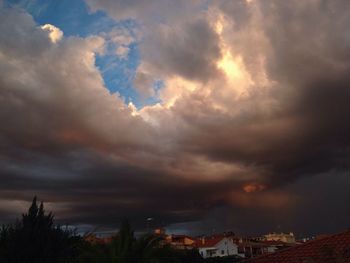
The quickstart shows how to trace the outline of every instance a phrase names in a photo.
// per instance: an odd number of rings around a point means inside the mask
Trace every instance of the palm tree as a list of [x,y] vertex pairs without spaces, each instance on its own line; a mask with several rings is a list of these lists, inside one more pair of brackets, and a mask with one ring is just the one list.
[[111,245],[110,253],[112,261],[110,262],[115,263],[132,263],[132,250],[133,244],[135,241],[134,235],[133,231],[132,231],[129,223],[128,220],[124,219],[121,224],[121,226],[119,232],[114,238]]
[[161,237],[152,235],[144,235],[137,240],[134,244],[133,250],[134,260],[133,262],[138,263],[148,263],[175,262],[179,262],[177,252],[172,249],[168,246],[161,245],[160,242],[162,239]]
[[174,262],[175,263],[180,262],[178,253],[174,250],[168,246],[165,246],[161,244],[162,237],[147,234],[137,239],[136,239],[128,221],[127,220],[123,220],[118,234],[115,237],[111,244],[110,250],[111,260],[112,263],[161,263],[165,262],[170,263]]
[[103,244],[91,244],[87,241],[82,244],[78,262],[81,263],[112,263],[111,258],[107,247]]

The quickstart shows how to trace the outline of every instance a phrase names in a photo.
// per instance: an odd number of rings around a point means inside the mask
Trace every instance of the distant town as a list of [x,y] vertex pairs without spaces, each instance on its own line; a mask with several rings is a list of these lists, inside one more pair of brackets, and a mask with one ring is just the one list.
[[269,233],[259,236],[244,236],[238,235],[233,232],[228,232],[197,236],[168,234],[164,228],[147,228],[147,232],[140,235],[135,235],[134,231],[127,219],[121,220],[118,232],[107,236],[102,236],[93,232],[79,233],[70,228],[55,224],[53,212],[46,213],[43,202],[38,203],[35,196],[27,212],[14,223],[0,226],[0,263],[7,263],[97,263],[233,263],[237,262],[256,263],[350,263],[350,229],[337,234],[317,236],[309,239],[297,239],[293,233]]
[[[236,236],[233,232],[229,232],[207,236],[198,236],[194,237],[187,235],[181,235],[167,234],[164,228],[158,228],[154,230],[154,234],[163,237],[162,245],[169,245],[174,248],[179,250],[184,249],[190,250],[191,249],[198,249],[200,255],[204,258],[224,257],[229,256],[235,256],[238,258],[251,258],[256,256],[275,252],[281,249],[294,246],[306,242],[306,239],[297,241],[293,233],[270,233],[264,236],[250,237]],[[112,240],[113,236],[103,237],[98,237],[92,233],[90,233],[85,236],[86,240],[94,244],[99,243],[109,244]]]
[[[284,262],[283,256],[277,261],[273,257],[270,261],[266,261],[268,256],[275,255],[281,256],[279,252],[289,252],[284,260],[288,260],[293,253],[296,252],[295,256],[299,258],[313,258],[322,257],[323,262],[337,262],[330,258],[330,261],[324,261],[323,253],[322,249],[325,249],[319,243],[328,245],[332,245],[334,242],[343,247],[342,254],[347,261],[338,261],[341,262],[349,262],[350,258],[350,230],[344,232],[336,235],[320,235],[308,238],[296,239],[293,232],[286,233],[280,232],[279,233],[273,232],[260,236],[239,236],[232,232],[227,232],[210,235],[195,236],[176,234],[167,234],[165,228],[156,228],[153,234],[161,238],[160,246],[169,246],[177,250],[197,250],[200,255],[203,259],[216,258],[229,258],[233,260],[232,262],[244,261],[245,262],[259,262],[264,259],[262,262]],[[99,244],[108,244],[112,242],[114,236],[100,237],[90,232],[84,237],[86,241],[94,245]],[[328,252],[332,253],[337,251],[339,255],[339,247],[335,246],[328,246]],[[296,249],[290,253],[292,247]],[[308,249],[305,251],[305,244]],[[308,261],[299,261],[302,262],[310,262]],[[318,261],[309,261],[312,262],[320,262]],[[285,261],[288,262],[295,262],[293,261]]]

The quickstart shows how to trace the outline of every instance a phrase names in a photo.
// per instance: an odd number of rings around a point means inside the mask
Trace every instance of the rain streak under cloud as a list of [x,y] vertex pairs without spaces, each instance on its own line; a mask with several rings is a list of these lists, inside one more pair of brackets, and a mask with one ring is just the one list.
[[[145,228],[146,219],[151,217],[170,229],[191,232],[204,232],[212,229],[236,231],[242,233],[261,233],[274,230],[291,231],[301,234],[339,231],[349,226],[350,218],[349,170],[350,164],[350,105],[350,1],[219,0],[215,1],[193,0],[131,0],[86,0],[87,15],[100,18],[89,33],[67,33],[54,22],[39,23],[34,11],[39,5],[30,9],[20,1],[0,1],[0,219],[4,222],[17,217],[34,195],[47,202],[60,221],[73,224],[115,228],[122,217],[128,217],[139,230]],[[106,71],[114,77],[113,82],[106,78]],[[108,27],[100,26],[112,20]]]

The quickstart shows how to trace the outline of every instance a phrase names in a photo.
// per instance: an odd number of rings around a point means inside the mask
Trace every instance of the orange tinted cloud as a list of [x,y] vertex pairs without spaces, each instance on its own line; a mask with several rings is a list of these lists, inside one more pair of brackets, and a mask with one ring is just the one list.
[[281,191],[274,191],[270,192],[252,192],[248,194],[240,192],[234,192],[229,195],[229,202],[234,205],[237,205],[241,207],[260,208],[276,209],[284,207],[293,205],[297,202],[299,198],[297,196],[290,193],[286,193]]
[[264,190],[266,187],[265,185],[253,183],[249,183],[251,184],[247,184],[243,186],[243,190],[247,193],[251,193]]

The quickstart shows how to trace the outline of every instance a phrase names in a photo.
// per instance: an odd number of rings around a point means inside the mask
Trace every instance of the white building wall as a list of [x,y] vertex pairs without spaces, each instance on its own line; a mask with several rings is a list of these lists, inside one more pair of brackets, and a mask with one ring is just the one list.
[[278,248],[274,246],[271,246],[267,247],[267,252],[270,253],[274,253],[277,249]]
[[203,247],[204,248],[200,248],[199,251],[200,255],[204,258],[216,257],[217,255],[217,250],[215,248]]
[[223,257],[227,256],[238,255],[238,247],[232,240],[227,238],[224,238],[213,247],[207,247],[199,248],[199,252],[203,258],[216,257]]
[[217,249],[217,256],[223,257],[224,256],[238,255],[238,247],[231,239],[225,238],[224,238],[217,244],[215,246]]

